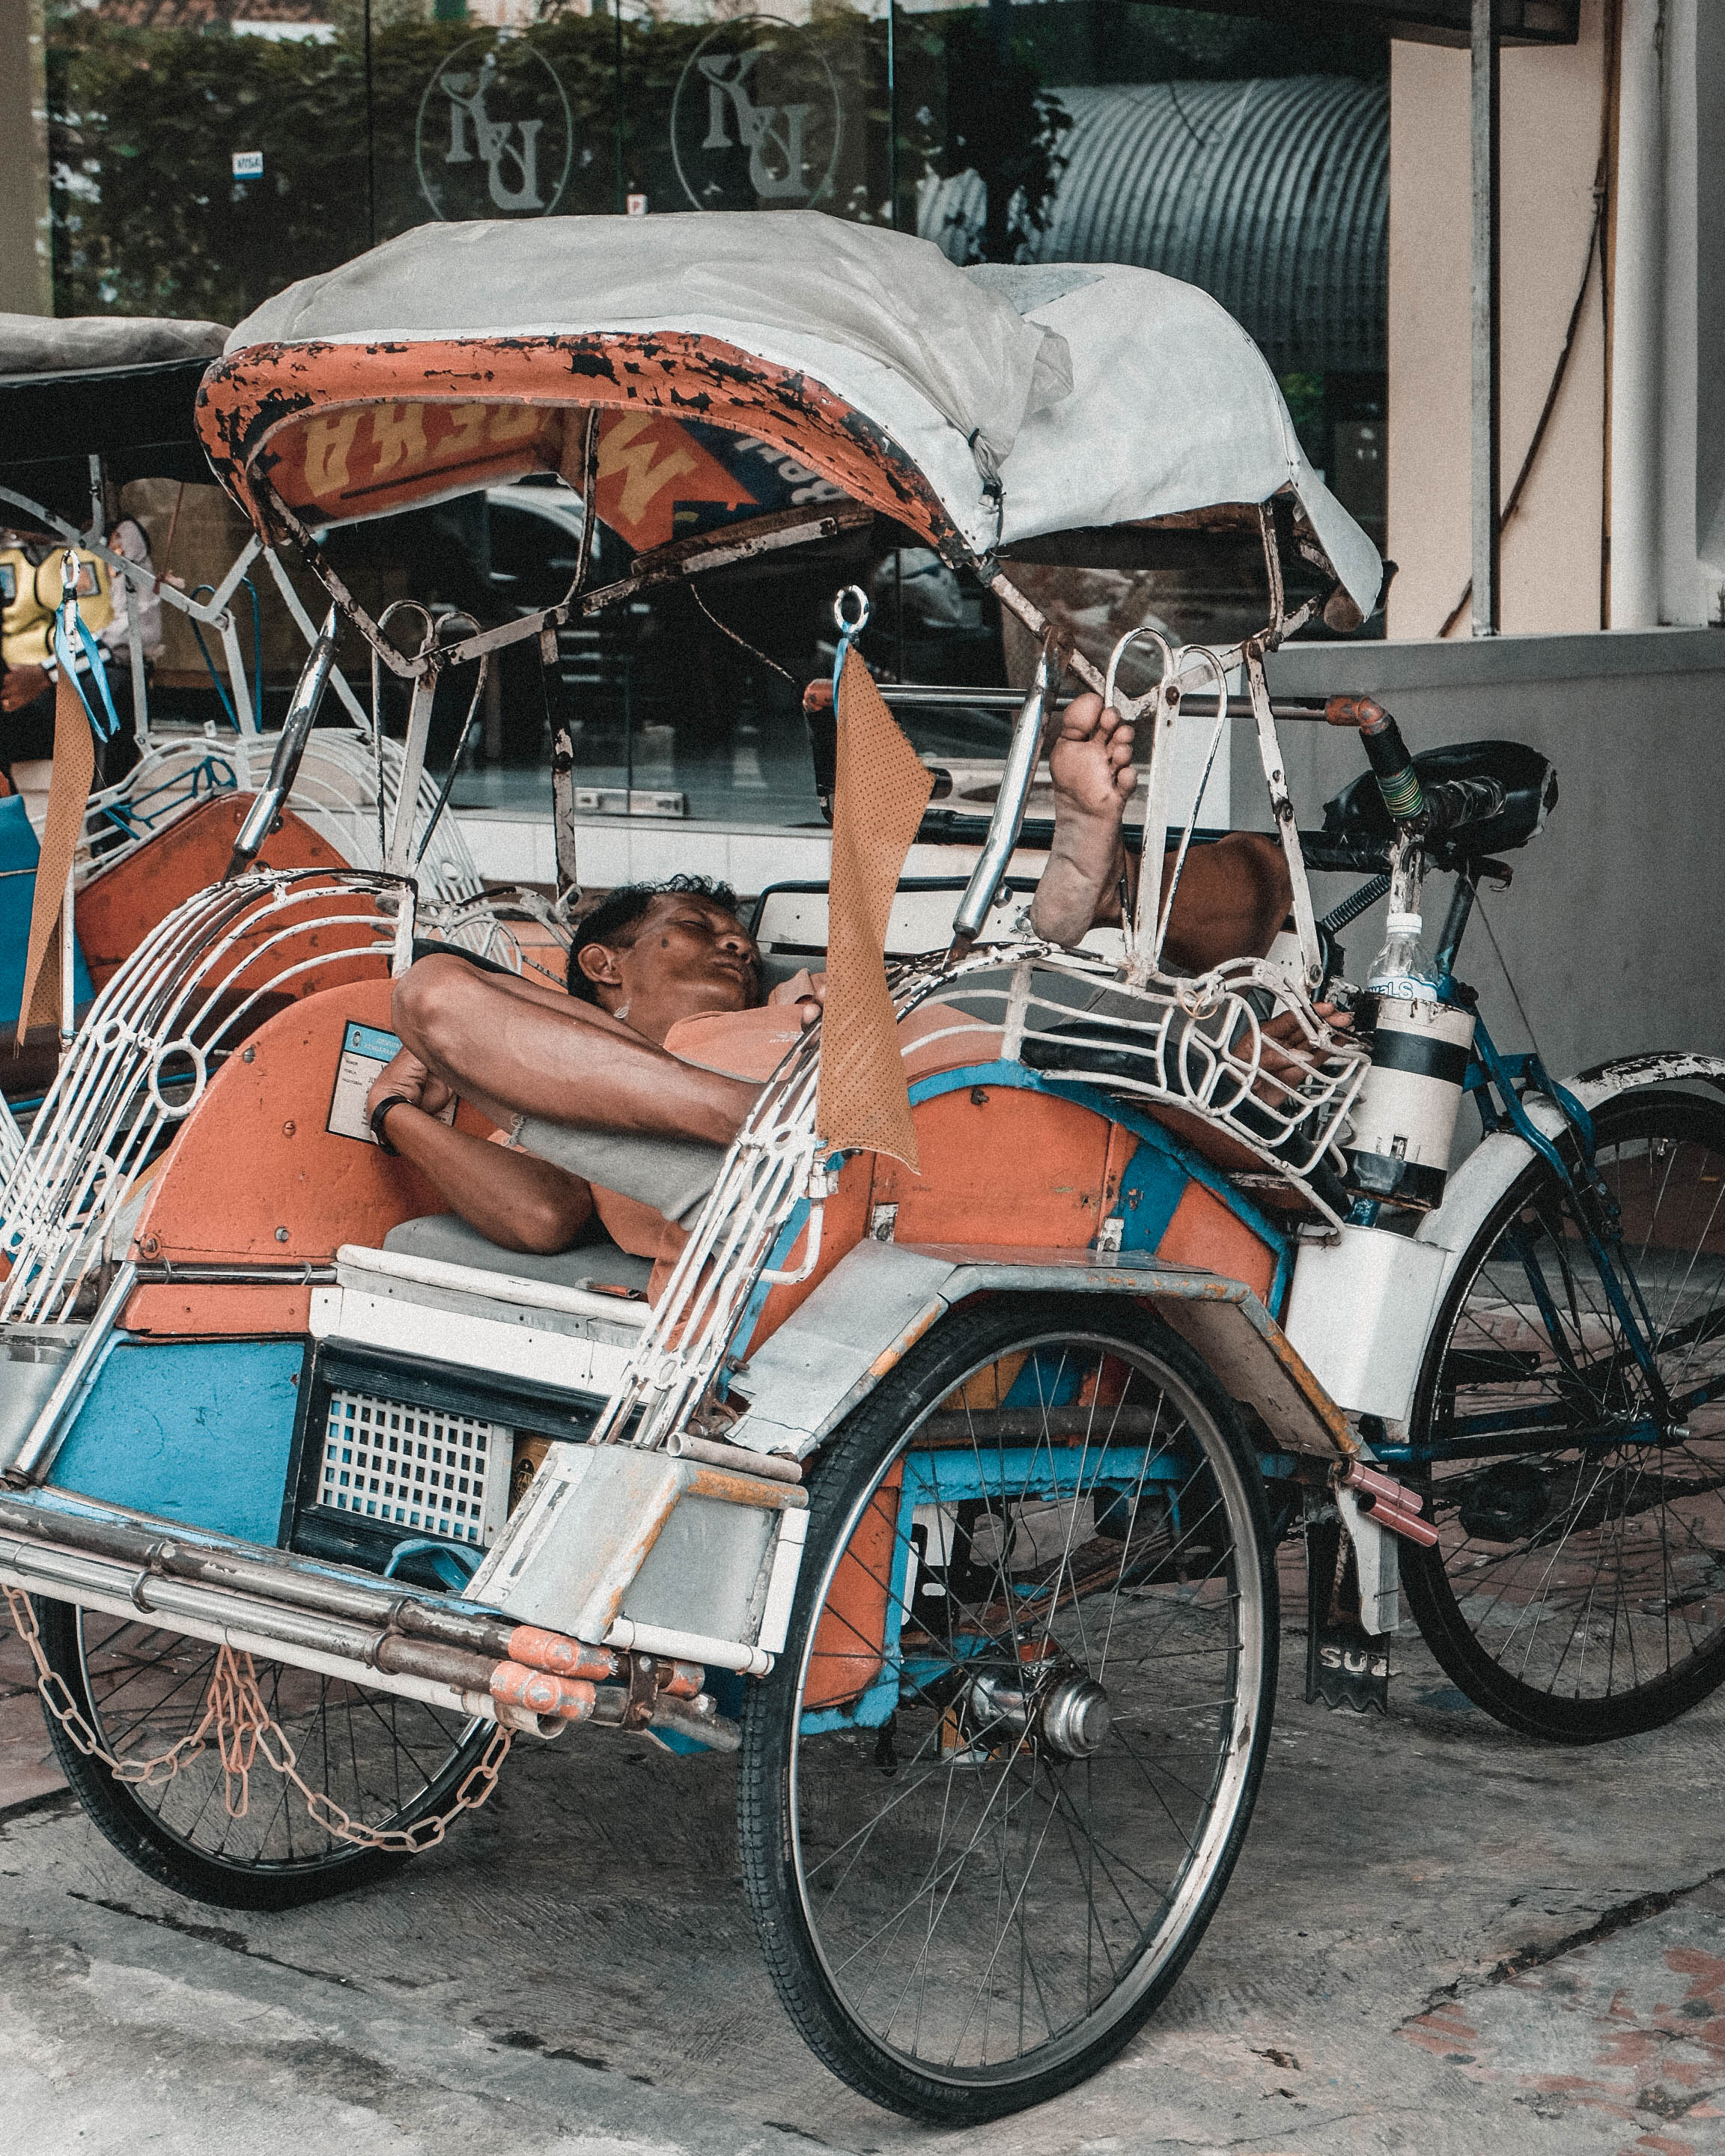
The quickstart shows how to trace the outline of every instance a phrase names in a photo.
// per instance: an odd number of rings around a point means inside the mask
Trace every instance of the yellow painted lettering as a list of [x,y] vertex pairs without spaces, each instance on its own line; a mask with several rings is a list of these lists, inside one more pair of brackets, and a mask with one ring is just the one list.
[[372,479],[380,480],[404,465],[410,467],[423,465],[428,454],[424,431],[424,407],[416,404],[397,404],[375,409],[372,414],[373,440],[378,454]]
[[347,489],[349,480],[349,459],[362,414],[356,410],[324,415],[309,422],[305,429],[305,481],[309,495],[316,501],[329,502],[341,496]]
[[641,440],[643,431],[658,424],[653,414],[623,413],[601,431],[596,468],[599,481],[621,476],[622,486],[618,514],[624,530],[641,523],[654,500],[673,479],[696,468],[696,459],[687,441],[660,455],[660,444],[650,435]]

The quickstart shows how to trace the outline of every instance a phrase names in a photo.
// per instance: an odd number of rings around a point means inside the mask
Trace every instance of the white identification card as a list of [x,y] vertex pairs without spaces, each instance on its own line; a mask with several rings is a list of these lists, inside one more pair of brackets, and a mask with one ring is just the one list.
[[[326,1129],[330,1132],[372,1145],[377,1142],[367,1120],[367,1098],[380,1073],[401,1050],[401,1040],[389,1031],[351,1021],[346,1025]],[[454,1122],[456,1104],[453,1096],[438,1113],[438,1119],[448,1125]]]

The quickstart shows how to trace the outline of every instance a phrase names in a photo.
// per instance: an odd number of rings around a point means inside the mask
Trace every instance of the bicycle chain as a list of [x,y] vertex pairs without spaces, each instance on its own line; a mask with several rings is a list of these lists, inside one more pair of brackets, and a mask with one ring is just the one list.
[[249,1807],[250,1769],[258,1754],[301,1795],[311,1819],[337,1840],[387,1853],[418,1854],[439,1845],[459,1815],[484,1805],[496,1788],[501,1767],[511,1747],[513,1732],[498,1727],[444,1811],[420,1819],[406,1829],[377,1829],[357,1821],[326,1792],[313,1790],[299,1772],[294,1746],[264,1703],[251,1655],[222,1644],[206,1693],[205,1712],[198,1726],[167,1751],[146,1759],[120,1758],[107,1750],[44,1654],[31,1599],[22,1589],[3,1589],[13,1625],[35,1664],[38,1693],[80,1753],[100,1761],[120,1782],[141,1786],[169,1781],[213,1738],[228,1781],[223,1804],[230,1818],[244,1818]]

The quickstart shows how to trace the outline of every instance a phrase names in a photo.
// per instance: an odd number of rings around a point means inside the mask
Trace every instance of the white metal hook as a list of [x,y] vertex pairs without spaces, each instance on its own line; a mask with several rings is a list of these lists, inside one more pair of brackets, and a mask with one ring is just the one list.
[[1138,639],[1152,641],[1158,646],[1162,660],[1162,669],[1157,688],[1143,699],[1136,700],[1137,709],[1165,688],[1171,677],[1178,672],[1177,654],[1171,640],[1162,633],[1145,624],[1127,631],[1114,645],[1106,668],[1103,696],[1104,706],[1117,707],[1115,693],[1119,667],[1127,651]]
[[[871,615],[870,603],[865,592],[858,585],[853,584],[841,588],[835,596],[833,604],[833,613],[835,625],[844,639],[853,639],[866,629]],[[845,610],[846,601],[855,602],[856,617],[854,621],[847,619]]]

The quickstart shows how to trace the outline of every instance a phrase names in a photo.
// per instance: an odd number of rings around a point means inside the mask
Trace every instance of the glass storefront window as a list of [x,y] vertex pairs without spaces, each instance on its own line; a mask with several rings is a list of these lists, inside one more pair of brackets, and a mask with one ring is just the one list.
[[[1246,325],[1281,379],[1307,451],[1370,533],[1383,534],[1389,49],[1383,38],[1121,0],[1000,0],[935,8],[834,0],[100,0],[49,9],[55,300],[59,312],[172,313],[234,322],[267,295],[426,220],[804,209],[916,231],[958,261],[1128,260],[1204,285]],[[506,678],[471,750],[457,801],[540,800],[553,716],[581,726],[583,781],[612,803],[642,792],[683,796],[691,815],[783,824],[815,814],[799,690],[823,664],[824,615],[834,582],[864,581],[875,598],[869,657],[882,672],[986,688],[1016,680],[1025,660],[992,605],[919,549],[879,531],[838,544],[833,558],[737,575],[565,636],[558,715],[529,683]],[[572,562],[579,506],[565,488],[525,483],[342,535],[339,547],[371,588],[503,619],[561,594]],[[1133,563],[1022,563],[1042,601],[1088,644],[1148,616],[1182,637],[1213,637],[1255,604],[1251,544],[1181,562],[1153,549]],[[690,478],[701,444],[619,445],[640,497],[604,539],[606,573],[675,533],[679,501],[755,509],[793,500],[814,475],[764,456]],[[961,707],[923,745],[932,756],[985,757],[1004,734],[999,716]]]

